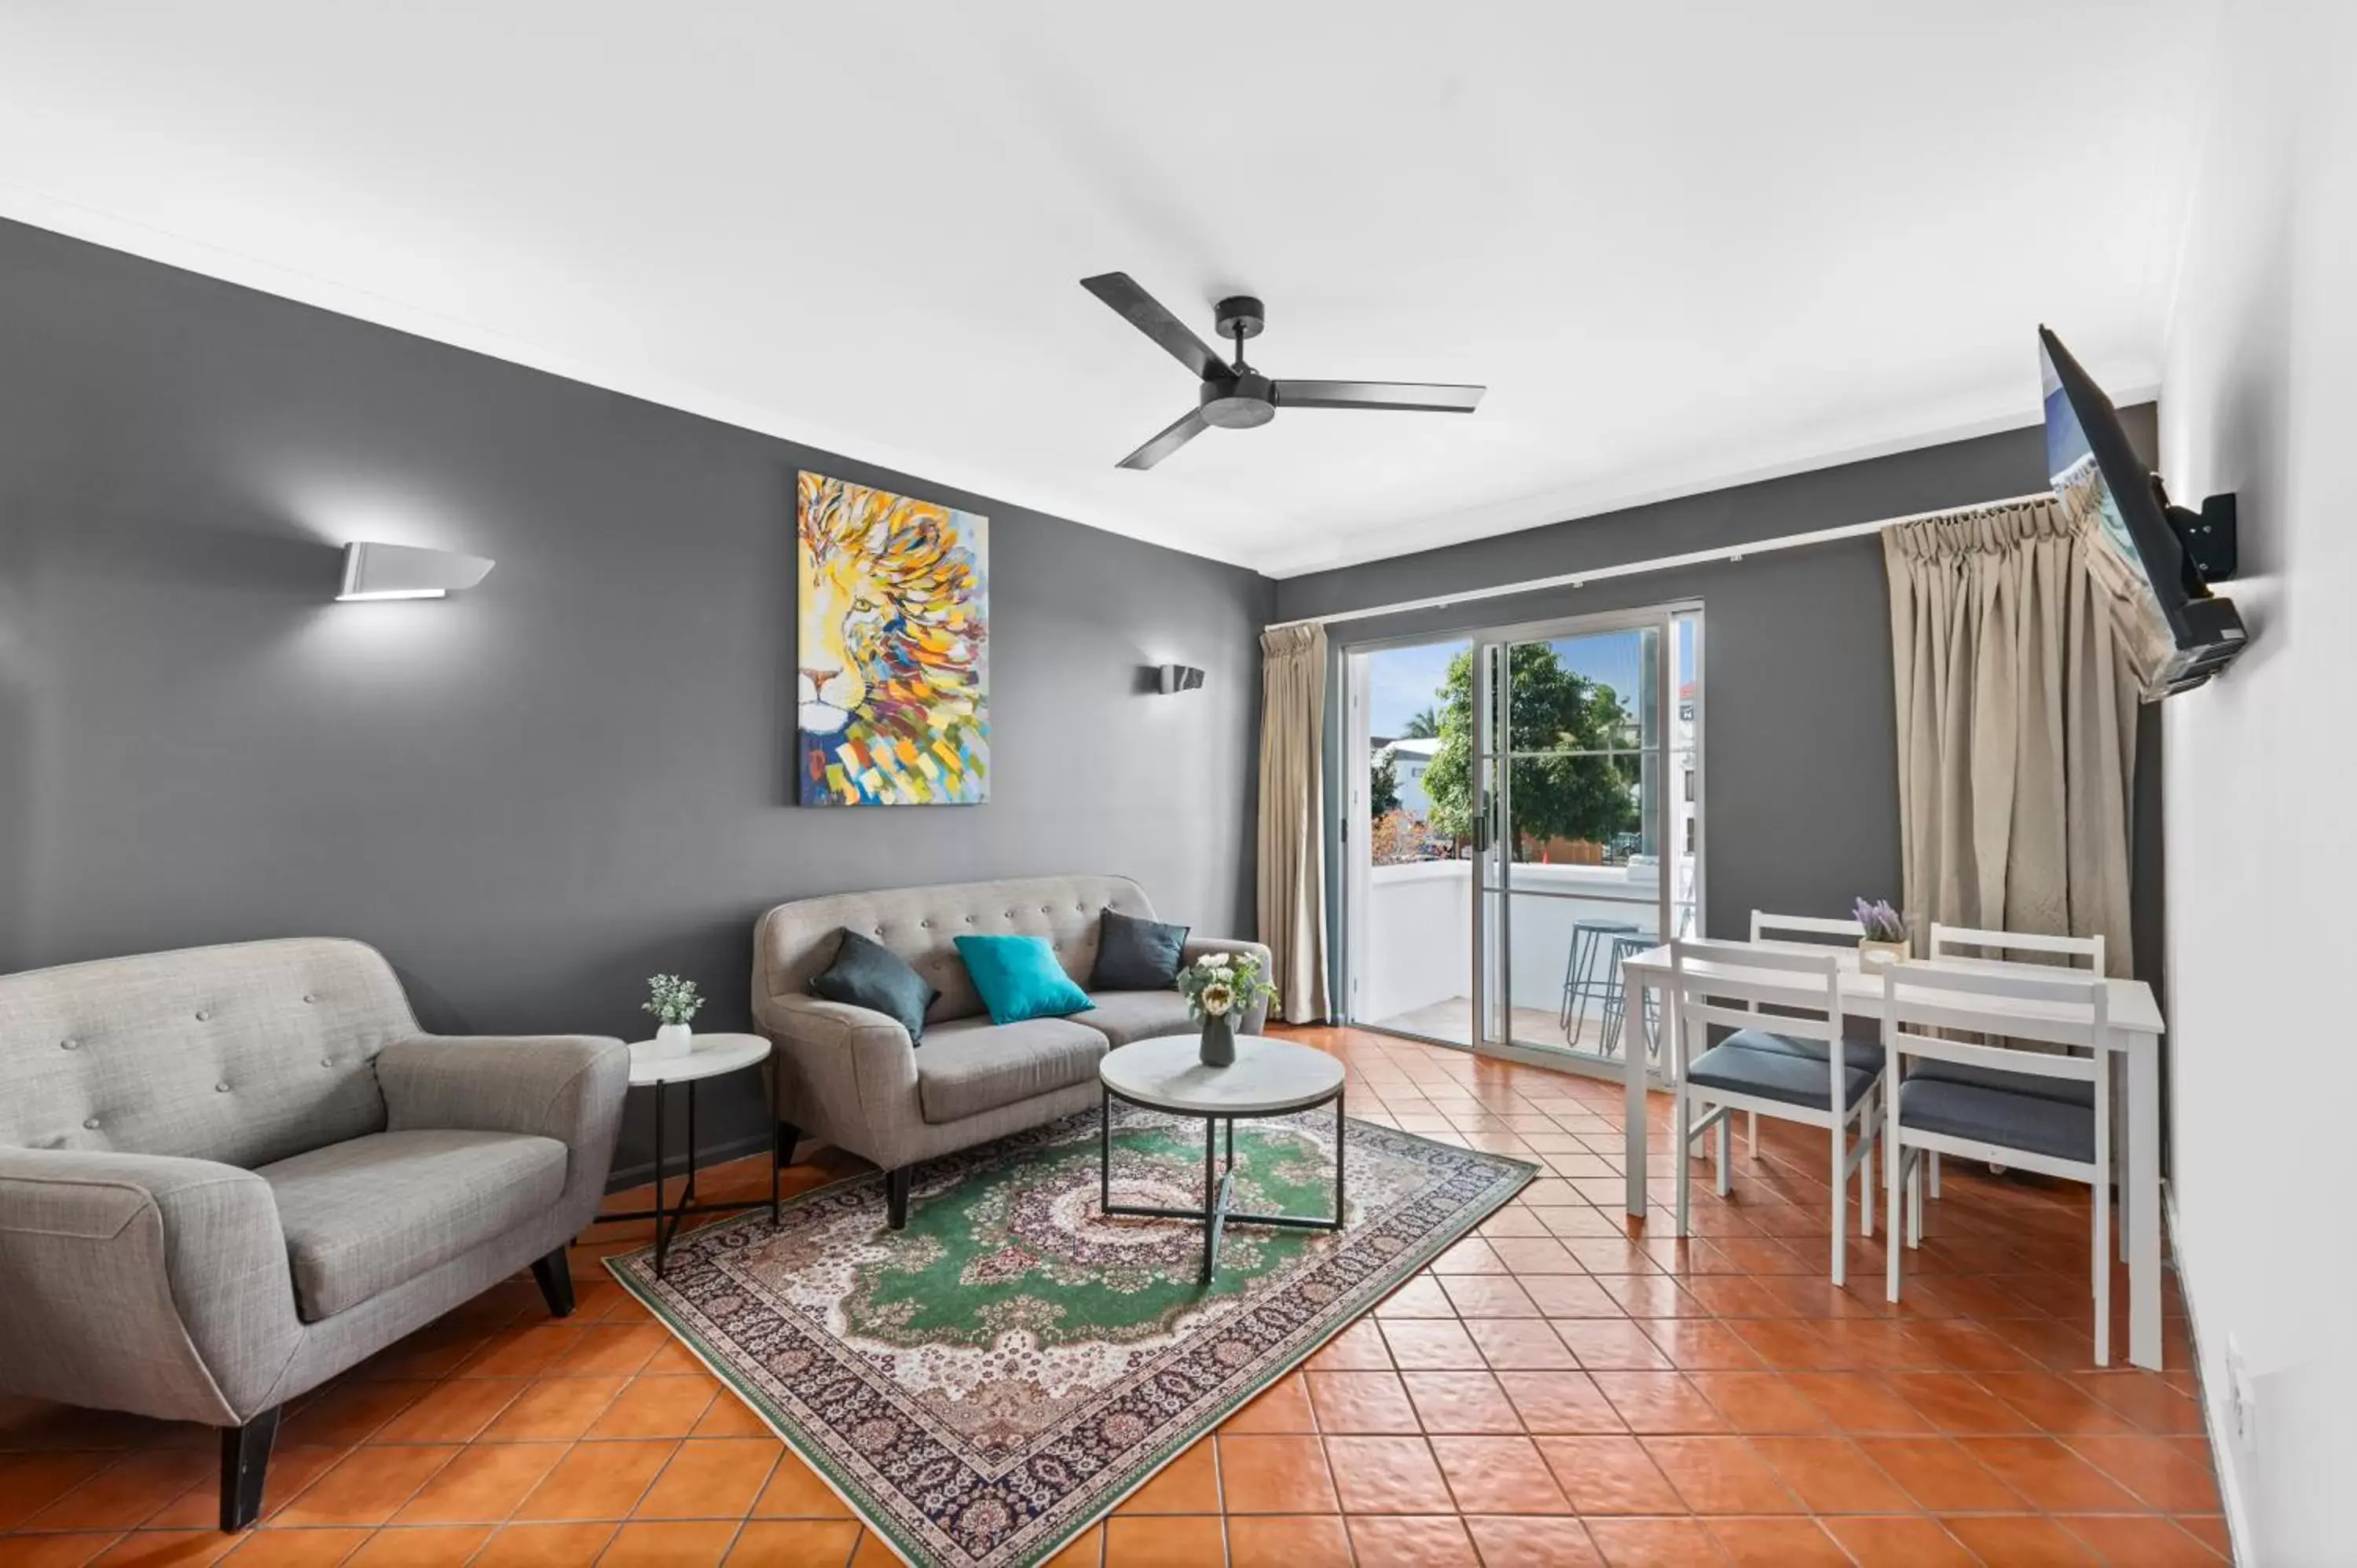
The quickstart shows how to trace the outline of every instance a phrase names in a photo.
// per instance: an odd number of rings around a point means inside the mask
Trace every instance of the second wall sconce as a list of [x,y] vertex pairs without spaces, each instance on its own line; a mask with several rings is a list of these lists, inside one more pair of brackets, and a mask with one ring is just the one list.
[[339,601],[441,598],[452,590],[469,588],[479,583],[494,565],[493,560],[428,548],[357,542],[346,545]]

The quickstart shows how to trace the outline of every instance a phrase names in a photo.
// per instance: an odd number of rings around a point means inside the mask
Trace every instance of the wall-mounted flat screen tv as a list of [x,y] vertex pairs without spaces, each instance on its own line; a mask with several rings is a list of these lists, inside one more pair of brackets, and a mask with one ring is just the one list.
[[2149,702],[2202,683],[2229,663],[2245,646],[2245,630],[2231,602],[2213,595],[2186,547],[2189,537],[2228,564],[2220,577],[2232,572],[2232,498],[2222,498],[2198,514],[2170,507],[2158,478],[2137,457],[2111,403],[2048,328],[2040,328],[2046,445],[2050,482],[2061,502],[2074,514],[2093,516],[2088,560],[2135,669],[2144,701]]

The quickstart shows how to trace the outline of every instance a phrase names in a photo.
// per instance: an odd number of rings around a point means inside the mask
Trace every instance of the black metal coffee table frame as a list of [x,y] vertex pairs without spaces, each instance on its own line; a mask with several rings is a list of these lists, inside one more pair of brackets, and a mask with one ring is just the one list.
[[[1345,1092],[1340,1084],[1328,1096],[1279,1110],[1261,1112],[1193,1112],[1136,1100],[1119,1093],[1101,1081],[1101,1211],[1110,1217],[1189,1219],[1206,1226],[1201,1280],[1207,1286],[1213,1278],[1226,1225],[1235,1224],[1340,1231],[1345,1221]],[[1335,1107],[1335,1200],[1332,1219],[1234,1211],[1230,1208],[1233,1180],[1233,1133],[1236,1120],[1266,1120],[1297,1114],[1322,1106],[1329,1098]],[[1204,1204],[1200,1209],[1114,1204],[1110,1198],[1111,1102],[1117,1100],[1159,1114],[1202,1119],[1205,1122]],[[1225,1165],[1218,1162],[1219,1123],[1225,1122]]]

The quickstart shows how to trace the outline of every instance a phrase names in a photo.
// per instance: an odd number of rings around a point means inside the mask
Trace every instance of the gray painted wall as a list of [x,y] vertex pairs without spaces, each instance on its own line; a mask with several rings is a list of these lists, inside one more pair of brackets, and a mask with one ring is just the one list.
[[[1878,541],[1869,537],[1794,551],[1329,627],[1336,644],[1697,599],[1705,604],[1705,816],[1707,928],[1713,935],[1744,936],[1752,908],[1803,914],[1845,914],[1853,897],[1900,892],[1895,717],[1887,584]],[[1278,583],[1278,619],[1332,613],[1996,499],[2044,489],[2042,433],[2033,427],[1880,457]],[[2148,708],[2139,732],[2134,882],[2136,967],[2157,983],[2162,954],[2158,725]],[[2124,411],[2131,436],[2148,458],[2157,446],[2155,411],[2148,403]]]
[[[712,995],[702,1027],[746,1027],[752,921],[772,902],[833,891],[1075,869],[1133,875],[1168,917],[1230,933],[1250,922],[1260,628],[1273,593],[1258,576],[26,228],[0,222],[0,971],[272,934],[339,933],[373,941],[393,961],[428,1026],[447,1030],[651,1032],[638,1006],[648,973],[680,971]],[[802,466],[974,509],[991,517],[993,801],[982,807],[819,810],[792,805],[792,481]],[[365,537],[457,548],[499,561],[481,588],[440,603],[333,605],[341,542]],[[750,1078],[707,1101],[708,1144],[760,1135]],[[1172,659],[1207,669],[1207,688],[1185,696],[1146,695],[1141,668]],[[648,1106],[633,1102],[619,1165],[646,1160]]]

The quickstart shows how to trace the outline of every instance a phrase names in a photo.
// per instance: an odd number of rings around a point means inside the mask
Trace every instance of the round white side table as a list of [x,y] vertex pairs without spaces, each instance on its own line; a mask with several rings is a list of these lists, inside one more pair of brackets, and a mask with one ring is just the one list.
[[[1101,1210],[1108,1215],[1191,1219],[1206,1226],[1201,1279],[1207,1285],[1213,1276],[1226,1224],[1340,1230],[1345,1219],[1344,1068],[1338,1058],[1294,1042],[1254,1036],[1237,1036],[1235,1063],[1216,1069],[1200,1063],[1199,1039],[1190,1034],[1150,1038],[1114,1049],[1101,1059]],[[1335,1104],[1335,1199],[1332,1218],[1232,1212],[1234,1121],[1263,1119],[1310,1109],[1330,1101]],[[1168,1113],[1205,1120],[1204,1201],[1200,1209],[1113,1204],[1110,1194],[1111,1102],[1113,1099]],[[1225,1123],[1225,1165],[1216,1158],[1217,1133]]]
[[[657,1278],[665,1275],[668,1248],[683,1217],[691,1213],[735,1212],[765,1206],[760,1202],[695,1203],[697,1152],[695,1083],[759,1065],[770,1056],[772,1046],[764,1036],[737,1034],[697,1034],[687,1054],[658,1056],[654,1040],[630,1043],[630,1088],[651,1087],[654,1090],[654,1207],[651,1209],[599,1213],[598,1221],[655,1219]],[[687,1151],[685,1182],[676,1204],[667,1208],[664,1200],[665,1167],[664,1156],[665,1087],[673,1083],[687,1085]],[[785,1152],[778,1146],[777,1118],[771,1112],[772,1169],[771,1195],[767,1201],[774,1221],[779,1218],[780,1174]]]

